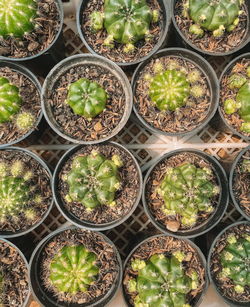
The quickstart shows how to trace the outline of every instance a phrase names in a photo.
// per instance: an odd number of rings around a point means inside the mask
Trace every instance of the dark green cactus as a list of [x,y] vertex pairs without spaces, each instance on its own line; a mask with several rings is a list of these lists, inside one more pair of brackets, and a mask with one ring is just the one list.
[[69,86],[68,96],[66,101],[73,110],[75,114],[83,116],[90,121],[94,117],[101,113],[105,108],[107,100],[107,95],[105,91],[97,82],[92,82],[86,78],[82,78],[77,81],[73,83]]
[[92,151],[90,155],[84,156],[77,156],[73,161],[71,169],[68,175],[64,178],[67,182],[69,186],[69,193],[66,197],[66,201],[75,201],[79,202],[89,210],[90,210],[100,205],[104,205],[115,206],[115,192],[120,188],[121,182],[118,170],[122,163],[118,155],[114,155],[111,161],[96,151]]
[[181,216],[181,222],[183,226],[188,227],[195,225],[198,217],[198,213],[202,211],[209,213],[215,210],[211,204],[211,198],[219,193],[219,188],[211,182],[211,176],[212,172],[211,169],[205,168],[198,168],[194,165],[189,163],[185,163],[174,168],[169,168],[166,170],[166,174],[157,191],[164,201],[164,205],[161,210],[167,215],[172,216]]
[[34,19],[37,14],[37,0],[0,0],[0,36],[5,38],[9,36],[22,37],[26,34],[34,29],[35,25]]
[[187,295],[190,291],[198,288],[199,282],[198,276],[195,271],[189,272],[189,274],[186,273],[182,263],[185,258],[185,254],[180,251],[176,251],[171,257],[167,257],[163,254],[155,254],[147,261],[136,259],[131,263],[132,269],[133,271],[138,272],[137,278],[129,280],[127,285],[129,293],[137,293],[134,302],[134,307],[158,307],[162,306],[181,307],[186,307],[190,306],[187,302]]
[[97,257],[94,253],[89,251],[83,246],[64,246],[57,255],[55,255],[50,265],[50,281],[52,285],[56,288],[58,292],[64,292],[72,294],[79,292],[87,292],[90,285],[94,283],[99,273],[99,268],[96,263]]

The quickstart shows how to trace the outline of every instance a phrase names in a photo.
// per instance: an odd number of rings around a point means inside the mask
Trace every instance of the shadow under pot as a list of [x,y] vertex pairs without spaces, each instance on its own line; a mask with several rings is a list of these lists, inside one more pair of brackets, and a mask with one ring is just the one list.
[[215,239],[210,249],[208,257],[208,272],[210,280],[213,284],[217,292],[228,305],[238,307],[247,307],[250,303],[250,286],[249,273],[250,251],[250,223],[244,221],[235,223],[224,229]]
[[97,145],[77,146],[71,149],[62,157],[57,166],[53,178],[53,192],[56,203],[60,211],[66,219],[78,226],[94,230],[105,230],[110,229],[124,222],[135,210],[140,200],[142,188],[142,177],[140,168],[137,162],[131,153],[122,146],[113,142],[108,142],[103,144]]
[[237,52],[247,45],[250,41],[250,4],[248,0],[238,0],[234,1],[222,0],[215,1],[211,0],[172,0],[172,18],[175,29],[178,35],[185,45],[189,46],[198,52],[214,56],[225,56]]
[[214,70],[206,60],[194,52],[180,48],[169,48],[160,51],[155,55],[138,66],[133,76],[132,82],[132,86],[134,101],[134,111],[141,122],[146,128],[154,133],[161,134],[168,136],[177,136],[194,135],[204,128],[212,118],[218,106],[219,96],[218,80]]
[[206,261],[200,249],[191,241],[184,239],[179,239],[171,236],[161,235],[157,235],[148,238],[134,248],[127,258],[124,265],[123,284],[123,293],[127,306],[146,306],[150,307],[157,306],[171,306],[175,307],[182,306],[198,306],[201,302],[206,291],[208,284],[206,273]]
[[26,259],[21,251],[12,243],[4,239],[0,238],[0,296],[0,306],[26,307],[29,297],[30,291],[28,279],[28,264]]
[[84,307],[105,306],[115,295],[121,283],[122,275],[122,265],[120,256],[114,244],[102,233],[85,230],[71,226],[54,232],[41,241],[31,256],[30,265],[30,283],[33,294],[37,301],[44,306],[49,307],[61,307],[65,306],[70,307]]
[[70,142],[84,144],[90,144],[99,143],[109,139],[117,134],[125,125],[131,113],[132,107],[132,93],[130,84],[125,74],[117,65],[102,57],[88,54],[83,54],[70,57],[62,61],[51,70],[44,83],[42,93],[42,104],[45,117],[52,129],[58,134]]
[[145,210],[151,221],[160,231],[177,236],[193,238],[207,232],[213,228],[221,219],[226,210],[228,203],[228,184],[226,175],[224,170],[217,160],[213,157],[199,150],[187,149],[183,150],[177,150],[167,153],[156,162],[148,172],[145,178],[143,193],[143,202]]
[[21,236],[31,231],[43,222],[48,215],[53,203],[52,198],[51,179],[52,175],[49,169],[43,160],[28,150],[16,147],[7,147],[7,148],[0,150],[0,237],[8,237],[8,238]]

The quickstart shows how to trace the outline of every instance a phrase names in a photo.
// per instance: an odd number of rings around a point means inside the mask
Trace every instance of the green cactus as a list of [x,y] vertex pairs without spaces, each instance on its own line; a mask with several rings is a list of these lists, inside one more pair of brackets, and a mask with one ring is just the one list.
[[91,210],[100,205],[104,205],[115,206],[115,192],[120,189],[121,181],[118,170],[123,165],[118,155],[114,155],[111,161],[99,153],[93,150],[90,155],[84,156],[77,156],[73,161],[71,169],[68,175],[64,178],[67,182],[69,186],[69,193],[66,197],[66,201],[75,201],[79,202],[89,210]]
[[219,188],[211,182],[211,177],[212,171],[208,168],[201,168],[189,163],[185,163],[181,165],[173,168],[167,168],[165,176],[157,190],[158,194],[164,199],[164,204],[162,210],[166,215],[173,216],[180,215],[182,225],[186,227],[190,227],[196,224],[199,212],[203,211],[209,213],[213,211],[214,209],[211,203],[211,198],[219,193]]
[[221,255],[220,260],[222,266],[222,270],[219,276],[221,278],[230,278],[234,285],[234,290],[238,293],[243,293],[246,286],[250,287],[250,236],[246,235],[240,238],[236,238],[234,233],[227,238],[227,245],[223,250]]
[[239,22],[239,17],[241,13],[240,7],[244,2],[244,0],[187,0],[187,3],[184,9],[195,24],[190,27],[189,32],[201,37],[205,34],[203,30],[212,31],[214,37],[219,37],[223,35],[225,31],[231,32],[235,29]]
[[104,27],[108,34],[108,35],[103,44],[113,49],[115,41],[124,45],[125,43],[124,52],[128,53],[134,50],[134,44],[141,39],[149,40],[151,37],[149,29],[152,22],[157,22],[159,18],[159,13],[156,9],[152,11],[145,0],[104,0],[104,13],[94,11],[90,16],[90,23],[93,31],[99,31]]
[[245,172],[250,173],[250,160],[248,159],[244,159],[242,162],[242,171]]
[[37,0],[0,0],[0,36],[5,38],[9,36],[22,37],[34,29],[35,25],[34,19],[37,14]]
[[163,254],[155,254],[146,261],[140,260],[140,264],[138,268],[136,261],[139,259],[135,259],[131,264],[133,271],[138,272],[136,279],[129,279],[127,286],[129,293],[137,293],[134,302],[134,307],[158,307],[162,306],[183,307],[191,306],[187,302],[187,295],[190,291],[198,288],[199,282],[198,276],[196,272],[192,271],[187,274],[183,266],[182,262],[185,258],[185,254],[180,251],[178,251],[169,257],[167,257]]
[[90,285],[94,283],[99,273],[99,268],[96,264],[97,260],[97,256],[92,252],[91,252],[81,245],[77,246],[65,246],[56,254],[51,262],[50,267],[50,275],[49,279],[52,285],[56,288],[58,292],[64,292],[72,294],[76,294],[78,292],[87,292]]
[[86,78],[82,78],[77,81],[71,84],[70,84],[67,98],[66,102],[72,109],[75,114],[80,115],[84,117],[89,120],[101,113],[105,108],[107,100],[107,95],[105,91],[97,82],[92,82]]

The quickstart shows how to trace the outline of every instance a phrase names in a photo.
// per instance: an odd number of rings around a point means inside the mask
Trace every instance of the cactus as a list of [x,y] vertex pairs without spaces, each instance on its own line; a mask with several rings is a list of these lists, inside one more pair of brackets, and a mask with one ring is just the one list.
[[231,32],[235,29],[239,22],[239,17],[241,13],[240,7],[244,2],[244,0],[186,0],[188,1],[184,10],[188,11],[189,16],[195,24],[191,25],[189,32],[202,38],[204,34],[204,30],[212,31],[214,37],[221,37],[225,31]]
[[0,0],[0,36],[5,38],[9,36],[22,37],[34,29],[35,25],[34,19],[37,14],[37,0]]
[[169,257],[167,257],[163,254],[155,254],[148,259],[148,261],[139,260],[139,266],[137,265],[138,259],[131,262],[132,270],[138,273],[136,279],[129,279],[127,286],[129,293],[137,293],[134,302],[134,307],[150,307],[159,306],[186,307],[190,306],[187,302],[187,295],[190,291],[198,288],[199,283],[198,274],[194,271],[190,271],[188,275],[181,262],[185,259],[185,255],[182,251],[177,251]]
[[115,206],[115,192],[120,188],[121,182],[117,168],[121,167],[122,163],[119,156],[115,155],[109,160],[99,153],[93,150],[90,155],[84,156],[77,156],[73,161],[71,170],[68,175],[64,178],[67,182],[69,186],[69,193],[66,197],[66,201],[75,201],[79,202],[89,210],[91,210],[100,205],[104,205]]
[[77,246],[64,246],[53,258],[50,264],[50,273],[49,280],[52,285],[56,288],[58,292],[64,292],[72,294],[76,294],[78,292],[87,292],[90,285],[94,283],[99,273],[99,268],[96,264],[97,260],[97,255],[91,252],[81,245]]
[[31,113],[27,112],[22,112],[18,114],[16,118],[16,125],[19,130],[27,130],[31,129],[34,125],[35,121],[35,118]]
[[222,271],[218,277],[223,279],[228,278],[233,282],[234,286],[234,290],[238,293],[244,293],[246,286],[250,287],[250,236],[246,235],[240,238],[236,238],[235,234],[230,234],[227,239],[227,244],[223,250],[221,255],[220,260],[222,267]]
[[244,159],[242,162],[242,171],[245,172],[250,173],[250,160],[248,159]]
[[165,176],[157,190],[158,194],[164,199],[164,204],[162,210],[166,215],[173,216],[180,215],[182,225],[186,227],[190,227],[196,224],[199,212],[202,211],[208,213],[212,212],[214,209],[211,203],[211,198],[219,193],[219,188],[211,182],[211,170],[208,168],[198,168],[194,165],[189,163],[185,163],[181,165],[173,168],[167,168]]
[[67,98],[66,102],[72,109],[75,114],[80,115],[84,117],[89,120],[101,113],[105,108],[107,100],[107,95],[105,91],[97,82],[92,82],[86,78],[82,78],[77,81],[71,84],[70,84]]
[[157,22],[159,18],[159,13],[156,9],[152,11],[145,0],[104,0],[104,13],[94,11],[90,16],[90,22],[92,30],[96,32],[100,30],[104,27],[108,34],[108,35],[103,44],[113,49],[115,41],[122,44],[125,44],[124,48],[124,52],[128,53],[134,51],[134,44],[141,39],[150,40],[151,36],[149,31],[151,23]]

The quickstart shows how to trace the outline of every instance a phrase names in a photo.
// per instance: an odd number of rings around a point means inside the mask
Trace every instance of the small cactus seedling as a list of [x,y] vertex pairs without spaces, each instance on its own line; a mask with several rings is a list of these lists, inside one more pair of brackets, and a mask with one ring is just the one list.
[[198,288],[199,282],[198,276],[195,271],[189,272],[189,274],[186,273],[182,263],[185,258],[185,254],[180,251],[176,251],[173,255],[167,257],[163,254],[155,254],[147,261],[136,259],[131,263],[132,269],[133,271],[138,272],[137,279],[129,279],[127,286],[129,293],[137,293],[134,302],[134,307],[150,307],[159,306],[186,307],[190,306],[187,302],[187,295],[190,291]]
[[190,227],[196,224],[199,212],[202,211],[210,214],[214,209],[211,203],[211,198],[219,193],[219,188],[211,182],[211,170],[207,168],[201,168],[189,163],[185,163],[181,165],[173,168],[168,168],[164,178],[157,191],[164,201],[164,204],[162,210],[166,215],[173,216],[180,216],[182,225],[186,227]]
[[245,158],[242,162],[242,171],[245,172],[250,173],[250,160],[246,159]]
[[134,44],[141,39],[151,39],[150,31],[149,31],[151,22],[157,22],[159,18],[159,13],[156,9],[152,11],[145,0],[105,0],[104,5],[104,13],[95,11],[91,14],[90,19],[91,27],[93,31],[99,31],[104,27],[108,34],[108,35],[103,44],[113,49],[115,41],[124,45],[125,43],[124,52],[128,53],[134,51]]
[[80,115],[84,117],[89,120],[101,113],[105,108],[107,100],[107,95],[105,91],[97,82],[92,82],[86,78],[82,78],[77,81],[71,84],[69,87],[68,95],[66,103],[70,106],[75,114]]
[[77,156],[73,161],[71,170],[65,178],[69,186],[69,193],[66,197],[66,201],[75,201],[79,202],[89,210],[90,210],[100,205],[108,205],[112,206],[115,205],[115,192],[120,188],[121,182],[118,170],[122,163],[119,156],[115,155],[109,160],[99,153],[93,150],[90,155],[82,156]]
[[90,285],[94,283],[99,273],[99,267],[96,265],[97,257],[94,253],[89,251],[83,246],[79,245],[80,246],[64,246],[54,257],[51,262],[50,267],[50,275],[49,280],[52,285],[56,288],[58,292],[62,292],[66,293],[75,294],[78,292],[87,292]]

